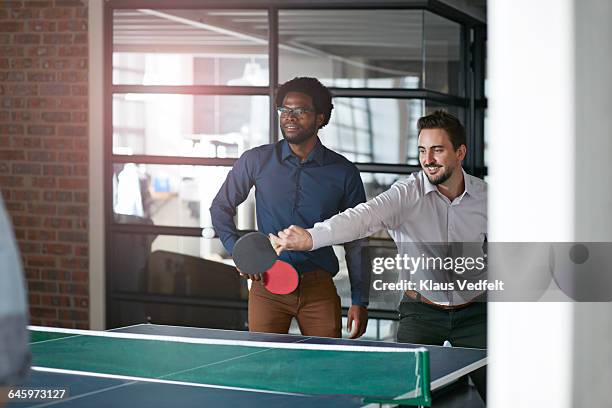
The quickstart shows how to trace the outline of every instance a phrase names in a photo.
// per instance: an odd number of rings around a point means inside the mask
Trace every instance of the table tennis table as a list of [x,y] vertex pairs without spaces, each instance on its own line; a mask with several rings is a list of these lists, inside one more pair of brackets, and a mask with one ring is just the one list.
[[31,375],[19,389],[67,389],[64,399],[9,401],[8,407],[38,406],[87,407],[128,406],[133,407],[215,407],[220,406],[247,407],[371,407],[405,405],[430,405],[432,393],[435,407],[436,394],[460,382],[471,372],[486,365],[486,350],[475,349],[287,335],[148,324],[141,324],[105,331],[93,331],[30,326],[33,360]]

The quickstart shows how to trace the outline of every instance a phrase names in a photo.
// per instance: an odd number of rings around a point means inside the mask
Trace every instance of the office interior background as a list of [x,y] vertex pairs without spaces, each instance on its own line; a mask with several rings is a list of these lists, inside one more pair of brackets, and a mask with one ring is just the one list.
[[[611,142],[612,55],[610,49],[612,6],[607,0],[488,1],[484,0],[326,1],[265,1],[28,0],[2,2],[0,9],[0,187],[16,231],[27,277],[32,324],[101,329],[143,322],[246,330],[247,282],[233,275],[231,259],[217,238],[202,238],[202,231],[211,226],[208,207],[233,163],[245,150],[281,139],[273,95],[280,84],[296,76],[315,76],[333,91],[335,107],[330,123],[319,132],[322,143],[358,164],[368,199],[387,189],[394,181],[418,170],[416,120],[439,108],[457,115],[466,126],[469,146],[464,169],[490,183],[490,239],[498,241],[610,241],[612,233],[612,185],[608,177]],[[608,386],[612,381],[610,303],[543,302],[536,304],[491,304],[489,318],[490,406],[612,406]],[[391,294],[372,293],[367,338],[394,341],[397,298]],[[242,231],[256,230],[254,196],[241,205],[235,222]],[[350,304],[350,289],[341,247],[335,248],[342,268],[335,280],[345,311]],[[393,254],[395,247],[384,232],[371,238],[371,246],[382,255]],[[519,390],[506,386],[513,376],[523,375],[525,385]],[[524,365],[535,361],[537,367],[524,374]]]
[[[472,146],[483,146],[484,23],[456,10],[406,5],[399,9],[380,4],[341,8],[310,4],[308,8],[217,8],[196,2],[188,9],[138,9],[126,2],[108,3],[112,26],[106,38],[112,51],[112,85],[105,88],[105,97],[112,100],[112,110],[106,118],[113,131],[105,134],[106,162],[113,165],[105,174],[105,204],[114,211],[106,214],[107,246],[107,323],[114,327],[148,319],[178,324],[242,329],[246,327],[246,282],[228,278],[231,260],[218,239],[201,239],[201,229],[212,226],[208,208],[233,163],[246,149],[280,140],[274,94],[279,84],[297,76],[315,76],[334,91],[334,109],[330,124],[319,132],[322,143],[359,165],[368,199],[387,189],[394,181],[418,169],[416,120],[434,109],[447,109],[469,124]],[[397,301],[390,292],[373,292],[369,338],[394,339]],[[254,193],[238,208],[237,226],[244,231],[256,230]],[[350,306],[350,286],[341,246],[335,248],[343,265],[336,281],[345,307]],[[474,148],[465,164],[472,173],[484,174],[483,150]],[[395,247],[384,233],[375,251],[392,253]]]

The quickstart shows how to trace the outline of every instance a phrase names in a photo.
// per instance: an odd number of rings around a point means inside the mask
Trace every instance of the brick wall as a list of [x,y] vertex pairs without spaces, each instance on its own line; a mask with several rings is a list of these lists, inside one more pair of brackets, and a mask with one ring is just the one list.
[[29,290],[31,321],[35,324],[88,328],[88,153],[88,41],[87,0],[21,1],[0,1],[0,189],[13,221],[16,235],[22,254]]

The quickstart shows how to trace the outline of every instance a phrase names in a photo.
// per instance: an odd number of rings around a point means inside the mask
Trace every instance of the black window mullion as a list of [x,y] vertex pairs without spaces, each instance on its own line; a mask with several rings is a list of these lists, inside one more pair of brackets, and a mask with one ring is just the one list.
[[[175,226],[153,225],[142,224],[120,223],[113,221],[109,224],[109,231],[113,233],[147,235],[160,235],[194,237],[201,238],[202,236],[203,227],[183,227]],[[254,230],[237,230],[238,234],[241,236]],[[215,234],[214,239],[219,237]]]
[[369,173],[376,173],[399,174],[410,174],[417,171],[421,170],[421,166],[411,165],[396,164],[376,163],[361,163],[357,162],[354,163],[360,172]]
[[397,89],[375,88],[340,88],[330,87],[333,97],[375,98],[409,99],[427,100],[443,104],[464,107],[469,106],[469,100],[466,98],[424,89]]
[[201,157],[175,156],[140,155],[112,155],[110,159],[114,163],[127,163],[144,164],[167,165],[182,165],[205,166],[233,166],[237,158],[223,158]]
[[204,85],[112,85],[111,92],[115,94],[135,93],[142,94],[173,94],[196,95],[266,95],[269,93],[269,88],[264,86],[246,86]]
[[[232,167],[237,158],[212,158],[173,156],[132,155],[112,155],[112,163],[127,163],[157,165],[177,165],[208,166],[223,166]],[[407,174],[420,170],[419,166],[400,164],[378,163],[373,162],[365,163],[355,162],[360,171],[376,173],[392,173]]]
[[[137,93],[142,94],[173,94],[196,95],[226,95],[249,96],[266,95],[270,97],[271,114],[275,112],[274,95],[275,97],[276,86],[263,87],[249,86],[217,86],[195,85],[174,86],[152,85],[111,85],[111,94]],[[377,98],[412,99],[424,99],[445,104],[465,107],[469,106],[469,98],[466,98],[425,89],[362,88],[345,88],[329,87],[334,97]],[[276,120],[274,115],[274,125]]]
[[485,148],[484,141],[484,114],[486,107],[486,103],[484,91],[485,69],[485,52],[486,26],[481,25],[473,27],[474,37],[472,49],[473,70],[474,80],[473,84],[474,90],[473,116],[474,150],[474,176],[483,177],[486,175],[486,169],[484,163],[484,152]]
[[270,7],[268,11],[269,37],[269,42],[268,46],[269,56],[268,66],[269,72],[269,115],[269,130],[270,134],[269,143],[275,143],[278,139],[278,131],[276,111],[275,97],[279,79],[279,60],[278,43],[279,39],[278,28],[278,9],[275,7]]
[[467,154],[463,165],[469,174],[474,174],[475,164],[475,150],[474,117],[474,73],[473,56],[474,46],[472,37],[474,32],[471,28],[463,26],[461,31],[462,63],[462,68],[465,73],[464,87],[465,93],[468,103],[468,109],[465,110],[463,121],[466,130]]

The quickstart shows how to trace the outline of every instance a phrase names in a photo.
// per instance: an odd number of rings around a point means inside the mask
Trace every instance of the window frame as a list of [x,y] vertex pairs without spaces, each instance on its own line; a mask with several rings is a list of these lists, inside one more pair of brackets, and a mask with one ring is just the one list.
[[[463,97],[438,92],[426,89],[354,88],[329,88],[334,97],[413,99],[421,100],[424,106],[427,101],[463,108],[464,117],[460,118],[465,123],[468,146],[468,153],[463,166],[469,173],[482,178],[487,174],[484,164],[484,114],[487,104],[484,92],[486,24],[438,0],[387,0],[375,1],[345,0],[266,0],[234,1],[210,0],[204,3],[198,0],[178,0],[170,2],[159,0],[107,0],[104,4],[104,63],[103,71],[104,107],[103,123],[104,143],[104,201],[105,251],[106,265],[110,265],[110,238],[115,233],[144,235],[153,234],[202,237],[202,228],[191,227],[121,224],[115,222],[113,211],[113,165],[119,163],[212,166],[232,166],[236,159],[143,155],[121,155],[113,153],[113,94],[138,93],[204,95],[260,95],[269,97],[269,142],[274,143],[280,138],[274,97],[279,85],[279,36],[278,31],[279,11],[290,9],[318,10],[333,9],[353,10],[374,9],[421,10],[430,12],[460,24],[461,28],[460,46],[461,50],[460,79]],[[269,77],[267,86],[180,85],[116,85],[112,83],[113,62],[113,11],[119,9],[251,9],[266,10],[268,15],[268,65]],[[111,328],[113,321],[111,302],[131,296],[154,302],[155,295],[116,293],[112,291],[112,271],[106,266],[106,326]],[[408,174],[420,170],[420,166],[396,164],[357,162],[360,172]],[[396,315],[381,309],[380,318],[390,318]],[[376,319],[377,311],[373,311],[372,317]]]

